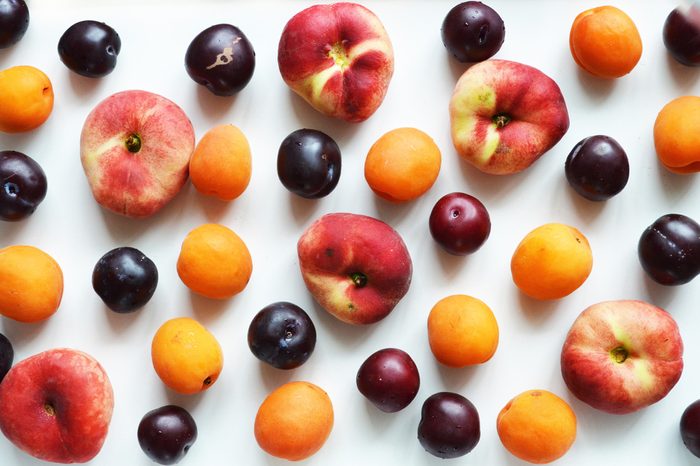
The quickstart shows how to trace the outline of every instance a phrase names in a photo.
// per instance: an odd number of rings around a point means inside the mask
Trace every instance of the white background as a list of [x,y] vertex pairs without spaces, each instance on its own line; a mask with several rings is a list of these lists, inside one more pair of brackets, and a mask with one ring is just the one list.
[[[102,465],[150,464],[136,442],[137,423],[148,410],[173,402],[190,409],[199,427],[199,439],[182,464],[284,465],[257,448],[252,424],[259,404],[272,389],[290,380],[309,380],[327,390],[334,404],[336,422],[328,442],[307,464],[320,465],[395,464],[412,465],[448,464],[425,453],[415,437],[422,401],[437,391],[455,391],[469,398],[481,413],[482,440],[469,455],[451,462],[468,465],[522,465],[501,446],[495,427],[496,415],[509,399],[526,389],[547,388],[570,402],[578,417],[578,439],[559,465],[697,465],[680,440],[677,423],[684,408],[700,396],[700,278],[682,287],[664,288],[646,279],[636,256],[637,241],[644,228],[664,213],[679,212],[700,220],[700,181],[697,175],[677,176],[660,167],[653,150],[652,129],[657,112],[673,97],[700,93],[700,70],[682,67],[668,57],[661,40],[662,23],[675,1],[612,1],[631,15],[640,30],[645,50],[632,74],[612,82],[593,78],[576,68],[568,48],[569,27],[577,13],[599,2],[491,0],[506,23],[506,41],[496,57],[524,62],[545,71],[560,85],[570,111],[571,127],[560,143],[527,171],[507,178],[484,175],[460,161],[449,140],[448,102],[455,82],[466,67],[449,58],[440,40],[440,24],[455,1],[364,1],[384,22],[395,48],[396,70],[385,101],[373,117],[360,125],[333,121],[315,112],[285,86],[276,67],[276,45],[285,22],[310,2],[288,1],[225,2],[32,0],[29,32],[17,46],[0,52],[0,68],[29,63],[45,71],[54,83],[55,111],[43,127],[22,135],[0,135],[0,148],[20,150],[38,160],[50,180],[47,198],[32,217],[20,223],[0,223],[0,245],[32,244],[48,252],[61,264],[65,275],[65,294],[59,311],[45,323],[30,325],[1,319],[0,329],[15,345],[16,361],[50,348],[66,346],[88,351],[106,367],[115,391],[115,412],[104,448],[92,463]],[[172,203],[152,218],[140,220],[119,217],[101,209],[93,200],[79,161],[79,134],[86,115],[103,97],[132,87],[157,92],[177,102],[192,120],[198,140],[212,126],[231,122],[245,131],[253,150],[253,177],[245,194],[228,204],[200,196],[189,183]],[[677,319],[685,342],[686,368],[676,388],[661,402],[637,414],[614,416],[596,411],[570,396],[560,376],[559,353],[567,330],[582,309],[601,300],[639,298],[666,308]],[[322,213],[346,211],[377,216],[401,232],[415,263],[412,288],[388,318],[371,327],[350,327],[316,306],[299,276],[295,245],[303,230]],[[532,229],[552,220],[576,226],[588,237],[594,254],[593,272],[580,290],[557,302],[539,302],[523,297],[510,280],[509,259],[519,241]],[[181,283],[174,269],[181,242],[189,230],[205,222],[219,222],[233,228],[248,244],[255,264],[251,281],[241,295],[222,302],[196,297]],[[363,177],[363,162],[370,145],[385,132],[401,126],[418,127],[433,137],[443,153],[442,169],[434,187],[419,199],[399,206],[374,197]],[[162,322],[176,316],[194,316],[217,335],[226,357],[219,381],[203,395],[179,396],[165,388],[150,365],[150,342]],[[425,323],[433,303],[456,292],[481,298],[493,309],[501,330],[500,346],[492,360],[481,366],[463,369],[443,368],[431,357]],[[238,26],[247,34],[258,55],[252,82],[235,98],[217,98],[190,80],[184,69],[184,53],[191,39],[204,28],[224,21]],[[288,194],[276,177],[276,154],[283,137],[301,127],[321,129],[336,139],[343,153],[342,175],[337,189],[325,199],[311,202]],[[283,299],[305,307],[317,325],[318,339],[315,353],[305,365],[289,373],[268,368],[251,356],[245,337],[250,320],[261,307]],[[136,314],[118,315],[108,310],[91,289],[91,272],[98,258],[113,247],[129,245],[140,249],[157,263],[161,281],[151,302]],[[614,136],[627,151],[632,169],[626,190],[606,203],[590,203],[568,188],[563,169],[566,155],[578,140],[596,133]],[[423,380],[417,399],[401,413],[384,415],[363,399],[355,387],[355,373],[368,354],[385,347],[401,347],[414,357]],[[426,226],[431,207],[443,194],[460,190],[479,197],[492,215],[492,235],[483,248],[469,258],[453,257],[439,250]],[[59,37],[72,23],[86,19],[104,20],[119,32],[123,45],[115,71],[104,79],[92,80],[75,75],[60,62],[56,49]],[[0,465],[45,464],[27,456],[0,437]]]

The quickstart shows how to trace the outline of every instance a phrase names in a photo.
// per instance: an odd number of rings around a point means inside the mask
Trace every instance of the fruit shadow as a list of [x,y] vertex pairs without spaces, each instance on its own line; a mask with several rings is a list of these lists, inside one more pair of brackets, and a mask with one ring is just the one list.
[[214,94],[205,87],[195,83],[196,94],[198,103],[204,114],[212,123],[220,123],[220,121],[230,110],[236,102],[238,95],[228,96],[218,96]]
[[282,385],[291,381],[295,378],[295,370],[288,370],[278,369],[262,362],[258,362],[260,378],[266,389],[266,393],[271,392]]
[[147,305],[144,308],[138,309],[132,312],[125,313],[121,313],[113,311],[110,308],[103,304],[98,311],[103,313],[112,331],[121,334],[134,325],[134,322],[141,318],[143,314],[148,312]]
[[187,197],[191,196],[194,201],[197,205],[197,209],[203,211],[208,222],[221,223],[221,220],[228,214],[236,200],[226,201],[210,196],[206,196],[197,192],[190,183],[187,190]]
[[518,290],[518,298],[520,309],[527,320],[534,325],[540,325],[549,319],[558,309],[560,300],[538,300],[530,297]]
[[670,74],[680,92],[679,95],[686,93],[695,94],[693,88],[700,78],[697,68],[684,65],[675,60],[668,52],[666,56],[669,74]]
[[617,79],[610,79],[600,78],[592,75],[574,63],[572,61],[572,66],[576,66],[577,70],[576,73],[579,83],[592,101],[599,103],[607,99],[612,93],[617,84]]
[[202,395],[206,393],[206,391],[195,394],[187,395],[180,394],[174,391],[163,384],[160,384],[165,395],[168,404],[179,406],[192,413],[202,400]]
[[[12,57],[15,53],[17,47],[16,45],[4,49],[0,49],[0,63],[2,63],[6,61],[11,61]],[[0,66],[0,68],[7,68],[4,66]]]
[[657,171],[657,176],[662,187],[661,191],[669,200],[673,201],[682,199],[693,186],[694,182],[698,177],[696,174],[680,174],[674,173],[664,167],[662,163],[657,158],[657,162],[654,164]]
[[373,195],[375,211],[378,218],[391,225],[395,228],[399,221],[409,218],[411,211],[415,210],[418,203],[410,201],[408,202],[393,202],[382,198],[377,195]]
[[651,302],[655,305],[665,309],[674,299],[678,291],[678,286],[672,286],[662,285],[656,282],[648,276],[641,266],[637,268],[639,276],[639,279],[643,281],[645,290],[647,294],[645,301]]
[[446,52],[445,57],[446,62],[449,68],[451,74],[455,83],[459,80],[459,78],[475,63],[461,63],[456,59],[448,52]]
[[[593,224],[603,211],[608,201],[591,201],[578,194],[574,189],[570,187],[564,176],[559,185],[559,189],[565,191],[570,202],[583,224],[587,226]],[[560,196],[556,196],[558,199]]]
[[5,247],[12,244],[16,244],[16,239],[21,238],[26,224],[27,219],[22,220],[14,222],[10,222],[0,221],[0,237],[2,241],[0,244],[0,248]]
[[468,261],[468,257],[454,255],[446,252],[437,242],[433,241],[432,245],[434,252],[432,257],[437,257],[439,263],[446,277],[451,280],[457,276],[466,265]]
[[45,320],[37,323],[24,323],[15,321],[8,318],[2,318],[2,327],[0,327],[0,332],[8,338],[15,349],[15,354],[18,353],[17,349],[32,341],[44,331],[50,319]]
[[65,71],[68,75],[68,81],[70,82],[70,86],[75,95],[90,98],[101,86],[103,82],[103,79],[99,79],[86,77],[66,69]]
[[441,379],[446,390],[449,391],[460,393],[479,370],[479,365],[470,366],[461,368],[455,368],[446,366],[436,361],[434,361]]
[[289,200],[290,210],[295,221],[298,226],[304,226],[308,224],[309,220],[319,209],[319,204],[318,200],[312,199],[307,199],[290,192],[289,195]]
[[233,306],[236,299],[236,297],[221,300],[217,299],[213,299],[202,296],[190,291],[189,294],[192,311],[196,320],[200,322],[206,327],[207,327],[216,321],[226,309]]
[[333,138],[338,144],[343,155],[344,141],[352,139],[353,135],[361,128],[361,123],[351,123],[335,118],[329,118],[313,108],[302,98],[295,93],[290,89],[288,92],[289,103],[297,119],[301,124],[305,128],[320,130]]
[[363,397],[363,402],[369,423],[379,435],[380,435],[389,430],[396,420],[392,413],[385,413],[372,404],[370,401]]
[[508,175],[495,175],[482,172],[460,157],[456,155],[459,159],[459,166],[462,172],[463,177],[467,183],[468,189],[464,190],[467,194],[479,193],[477,197],[481,200],[495,201],[500,198],[504,197],[510,201],[513,197],[508,197],[508,193],[519,186],[522,182],[522,178],[527,175],[527,170],[519,173]]

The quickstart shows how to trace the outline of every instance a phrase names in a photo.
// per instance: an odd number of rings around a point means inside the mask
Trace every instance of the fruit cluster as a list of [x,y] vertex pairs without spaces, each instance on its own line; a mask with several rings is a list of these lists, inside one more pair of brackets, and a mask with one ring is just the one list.
[[[80,137],[80,161],[96,203],[115,214],[136,218],[154,216],[180,192],[189,180],[199,193],[228,203],[244,194],[251,180],[253,160],[249,141],[241,129],[229,123],[213,126],[196,142],[193,123],[176,103],[150,91],[128,90],[106,97],[86,116]],[[493,58],[506,38],[505,21],[491,6],[468,0],[447,11],[440,31],[444,47],[456,61],[471,64],[456,82],[449,104],[449,129],[455,151],[475,169],[494,176],[522,173],[560,142],[571,126],[563,93],[555,81],[540,70],[519,62]],[[645,408],[664,398],[679,381],[683,368],[683,344],[677,323],[665,309],[638,299],[594,303],[579,314],[566,335],[560,355],[561,376],[572,395],[593,408],[612,414],[626,414]],[[86,462],[97,456],[105,440],[114,408],[113,388],[104,368],[90,355],[70,348],[50,349],[13,364],[14,351],[9,339],[0,333],[0,431],[19,448],[39,459],[56,462]],[[380,19],[363,5],[343,2],[310,6],[292,17],[281,31],[277,59],[283,82],[321,114],[355,124],[369,119],[382,105],[394,72],[394,50]],[[303,283],[320,307],[338,319],[352,325],[371,325],[387,317],[409,292],[415,267],[408,247],[396,229],[378,218],[352,213],[329,213],[313,221],[298,239],[296,255]],[[593,270],[593,250],[582,230],[560,223],[547,223],[529,232],[515,248],[510,263],[512,282],[527,299],[546,301],[564,299],[582,286]],[[332,432],[335,416],[330,396],[312,382],[296,381],[277,386],[260,404],[253,426],[257,444],[270,455],[296,462],[320,450]],[[576,439],[577,416],[567,401],[548,390],[536,389],[523,392],[506,403],[496,418],[497,433],[505,449],[522,460],[538,464],[555,461],[567,452]],[[372,193],[391,203],[410,203],[427,193],[439,178],[442,151],[428,133],[402,126],[385,133],[367,150],[363,175]],[[182,241],[175,269],[184,286],[205,299],[227,300],[245,291],[253,272],[253,258],[243,238],[227,226],[208,222],[191,230]],[[215,385],[223,369],[223,350],[214,334],[194,318],[178,317],[162,323],[151,340],[151,360],[155,373],[169,389],[184,395],[200,394]],[[492,308],[476,297],[455,293],[436,302],[426,319],[429,348],[437,363],[455,369],[488,363],[499,347],[499,326]],[[49,254],[33,246],[4,245],[0,252],[0,315],[24,323],[43,322],[59,310],[65,288],[62,268]],[[630,16],[615,7],[603,6],[582,11],[571,24],[569,46],[573,61],[596,79],[618,79],[632,72],[642,56],[642,38]],[[244,89],[253,77],[257,57],[249,38],[236,25],[216,24],[195,35],[185,53],[186,74],[217,96],[232,96]],[[320,130],[305,128],[291,132],[280,144],[276,162],[279,181],[294,196],[315,200],[330,195],[340,182],[342,145]],[[294,370],[308,361],[316,348],[317,328],[310,314],[294,303],[279,300],[264,307],[250,321],[246,340],[253,356],[275,369]],[[674,213],[661,216],[642,232],[637,244],[640,266],[652,280],[666,286],[686,285],[700,273],[700,225],[688,216]],[[156,263],[135,247],[121,246],[106,252],[93,267],[92,288],[108,308],[117,313],[139,312],[157,292],[159,273]],[[562,169],[573,191],[589,201],[605,202],[623,191],[630,177],[630,161],[620,143],[608,135],[590,135],[574,145]],[[427,452],[442,459],[467,455],[480,442],[481,424],[476,405],[460,394],[443,390],[424,399],[417,438]],[[357,390],[380,411],[393,414],[412,404],[420,389],[419,367],[406,351],[390,346],[370,354],[356,372]],[[439,198],[426,220],[431,236],[443,251],[456,257],[476,254],[493,231],[487,207],[474,195],[454,191]],[[700,96],[682,96],[668,103],[658,114],[652,133],[659,162],[675,175],[700,172]],[[54,90],[48,76],[33,66],[15,66],[0,72],[0,132],[30,132],[45,123],[53,109]],[[73,24],[58,40],[59,59],[73,72],[92,79],[104,78],[117,67],[121,36],[105,23],[89,20]],[[163,465],[180,462],[199,436],[195,420],[185,408],[170,404],[148,411],[135,428],[139,445],[150,459]],[[15,222],[29,218],[48,194],[47,177],[39,163],[22,152],[0,150],[0,220]],[[673,58],[686,66],[700,66],[700,8],[695,5],[672,11],[663,26],[663,42]],[[20,41],[30,22],[25,0],[0,0],[0,49]],[[700,401],[690,405],[680,420],[681,437],[692,453],[700,457]]]

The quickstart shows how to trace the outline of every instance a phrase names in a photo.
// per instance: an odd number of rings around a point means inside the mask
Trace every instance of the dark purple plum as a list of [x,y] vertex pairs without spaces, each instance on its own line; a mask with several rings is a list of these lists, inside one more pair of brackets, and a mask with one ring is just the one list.
[[195,82],[204,86],[217,96],[231,96],[242,90],[252,78],[255,67],[255,53],[251,43],[240,29],[230,24],[218,24],[205,29],[194,38],[186,51],[185,60],[186,71]]
[[110,251],[101,257],[94,268],[92,279],[93,287],[97,294],[111,310],[120,313],[132,312],[142,307],[150,300],[154,293],[158,282],[158,272],[154,263],[139,250],[131,247],[120,247]]
[[287,302],[276,302],[265,307],[253,318],[248,331],[248,344],[251,351],[257,358],[279,369],[292,369],[298,367],[308,360],[314,350],[316,342],[316,330],[313,322],[306,312],[297,305]]
[[0,333],[0,383],[3,379],[12,366],[14,358],[14,352],[13,347],[11,343],[7,337]]
[[689,282],[700,273],[700,225],[689,217],[679,214],[669,214],[661,217],[644,230],[639,240],[638,247],[638,254],[642,267],[653,280],[663,285],[681,285]]
[[383,412],[392,413],[402,410],[412,402],[420,388],[420,379],[418,370],[412,358],[404,351],[394,348],[388,348],[377,351],[367,358],[358,371],[356,378],[356,383],[359,391],[373,404]]
[[567,157],[565,164],[565,172],[568,182],[576,192],[587,199],[594,201],[604,201],[614,196],[623,190],[627,183],[629,176],[629,163],[626,153],[619,143],[611,137],[602,135],[596,135],[583,139],[577,143]]
[[485,207],[478,199],[465,193],[455,192],[446,195],[439,199],[432,209],[429,220],[429,228],[433,239],[450,254],[459,255],[465,255],[473,253],[481,247],[489,237],[491,228],[490,217]]
[[691,453],[700,459],[700,400],[696,400],[687,407],[681,416],[680,425],[680,430],[682,441]]
[[58,51],[61,61],[71,70],[80,75],[91,78],[99,78],[110,74],[116,66],[118,55],[121,49],[121,39],[115,30],[107,24],[91,20],[86,20],[75,23],[67,29],[61,37],[58,44]]
[[24,0],[0,0],[0,49],[8,48],[21,40],[27,31],[29,24],[29,10]]
[[459,394],[447,392],[441,392],[433,395],[426,400],[423,405],[418,430],[418,439],[427,452],[440,458],[456,458],[467,454],[477,445],[480,439],[480,424],[478,412],[472,403],[467,399]]
[[148,412],[139,423],[137,434],[138,441],[145,454],[154,462],[165,465],[172,465],[182,460],[197,439],[197,427],[194,420],[187,410],[181,407],[173,405],[167,405]]
[[689,6],[679,7],[675,9],[667,16],[663,29],[663,37],[664,43],[669,53],[679,62],[684,65],[691,66],[700,66],[700,5],[694,3]]
[[39,164],[30,157],[22,153],[14,151],[0,151],[0,219],[7,221],[19,221],[31,215],[45,198],[47,191],[47,181],[45,173]]
[[339,180],[341,171],[341,155],[339,147],[331,137],[320,131],[309,129],[301,129],[293,132],[284,139],[278,151],[277,166],[278,177],[284,186],[290,191],[304,198],[313,199],[324,197],[334,190]]
[[478,1],[467,1],[457,5],[450,10],[444,19],[441,30],[443,44],[449,52],[459,61],[463,63],[481,62],[493,56],[500,50],[505,38],[505,28],[503,20],[497,12],[490,7]]

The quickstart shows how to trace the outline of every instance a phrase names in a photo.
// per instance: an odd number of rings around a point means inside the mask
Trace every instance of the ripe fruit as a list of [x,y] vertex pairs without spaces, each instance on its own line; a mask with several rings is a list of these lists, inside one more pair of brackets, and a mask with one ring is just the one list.
[[525,294],[536,299],[543,300],[560,299],[570,294],[582,285],[591,273],[593,260],[591,249],[585,236],[575,228],[560,223],[549,223],[541,226],[527,234],[517,247],[512,257],[511,264],[512,278],[517,287]]
[[489,360],[497,349],[499,338],[499,330],[497,322],[493,313],[487,305],[478,299],[464,295],[453,295],[442,299],[432,308],[428,318],[428,333],[430,348],[437,360],[443,364],[453,367],[461,367],[483,363]]
[[700,400],[697,400],[689,405],[684,411],[681,417],[680,424],[680,433],[684,444],[692,454],[699,458],[700,458]]
[[460,457],[470,452],[478,443],[480,439],[480,424],[478,412],[473,404],[467,398],[455,393],[441,392],[428,397],[422,406],[421,419],[418,428],[418,437],[419,441],[426,451],[433,455],[443,459]]
[[0,50],[9,47],[20,41],[28,29],[29,21],[29,10],[24,0],[0,0]]
[[312,320],[303,309],[289,302],[277,302],[264,307],[253,319],[249,327],[247,340],[251,352],[259,359],[279,369],[292,369],[300,366],[312,355],[316,342],[316,331]]
[[689,282],[700,273],[700,225],[689,217],[679,214],[669,214],[660,217],[642,232],[638,245],[638,254],[642,267],[653,280],[663,285],[681,285]]
[[166,386],[182,394],[194,394],[208,389],[216,382],[223,366],[223,356],[221,348],[217,340],[208,330],[192,318],[176,318],[167,321],[159,328],[153,338],[151,348],[152,363],[156,372]]
[[609,79],[621,77],[631,72],[641,58],[642,50],[642,43],[640,35],[632,19],[621,10],[612,6],[601,6],[581,12],[575,19],[571,27],[570,36],[570,49],[575,62],[586,71],[596,76]]
[[324,197],[334,190],[339,180],[341,172],[341,152],[336,142],[328,135],[320,131],[309,129],[301,129],[293,132],[284,139],[278,151],[277,166],[278,177],[284,186],[290,191],[304,198],[313,199]]
[[449,253],[456,255],[465,255],[473,253],[480,248],[489,237],[491,226],[490,217],[484,205],[476,198],[464,193],[456,192],[443,196],[434,206],[429,217],[429,228],[433,239]]
[[365,162],[364,171],[366,180],[372,190],[381,197],[394,202],[401,202],[415,199],[430,189],[438,177],[441,164],[441,152],[430,136],[416,128],[398,128],[385,134],[375,142],[368,152]]
[[665,105],[656,118],[654,126],[654,144],[657,155],[662,164],[669,170],[676,173],[683,174],[700,172],[700,133],[696,130],[700,125],[700,96],[683,96],[675,99]]
[[441,33],[444,46],[457,60],[463,63],[484,61],[497,53],[503,44],[505,36],[505,28],[502,18],[494,9],[478,1],[467,1],[457,5],[449,11],[442,24]]
[[229,124],[215,127],[209,130],[198,143],[189,162],[189,172],[192,183],[199,192],[205,195],[216,197],[223,201],[230,201],[240,196],[248,186],[252,171],[252,161],[250,147],[247,139],[240,129],[235,126]]
[[94,458],[100,451],[107,435],[114,407],[114,398],[112,386],[105,370],[95,359],[83,352],[66,348],[58,348],[45,351],[18,362],[7,374],[0,385],[0,431],[18,448],[38,459],[58,463],[85,463]]
[[106,24],[98,21],[86,20],[74,24],[65,31],[58,42],[58,51],[61,61],[71,70],[83,76],[94,78],[106,76],[114,70],[121,47],[121,39],[115,30]]
[[139,444],[146,455],[154,462],[165,465],[175,464],[182,460],[196,441],[198,432],[195,421],[187,410],[175,405],[167,405],[150,411],[144,415],[139,424],[137,434]]
[[53,258],[39,249],[31,246],[16,245],[0,249],[0,307],[0,314],[17,321],[31,323],[46,319],[55,313],[60,304],[63,292],[63,277],[62,270]]
[[331,401],[326,392],[314,384],[307,382],[291,382],[283,385],[274,390],[263,402],[259,408],[255,419],[254,430],[256,440],[259,446],[270,455],[292,461],[298,461],[309,457],[318,451],[323,445],[330,434],[333,425],[334,417]]
[[122,247],[111,250],[101,257],[93,269],[92,284],[95,291],[109,308],[115,312],[126,313],[134,311],[142,307],[150,300],[154,293],[158,282],[158,272],[154,263],[139,250],[129,247]]
[[177,264],[177,271],[180,278],[186,286],[196,293],[209,298],[218,299],[224,299],[232,297],[242,291],[248,283],[252,272],[252,258],[243,240],[234,232],[225,226],[217,224],[204,224],[190,231],[183,241]]
[[608,136],[597,135],[583,139],[577,143],[567,157],[565,164],[565,173],[569,183],[578,194],[592,201],[604,201],[616,195],[626,186],[629,176],[629,163],[626,153],[616,140]]
[[356,382],[358,389],[370,402],[383,412],[392,413],[400,411],[410,404],[417,394],[420,384],[419,372],[412,358],[405,352],[399,349],[387,348],[375,352],[364,361],[357,373]]
[[1,383],[5,376],[12,366],[14,358],[14,350],[11,343],[8,338],[4,335],[0,333],[0,381]]
[[513,455],[523,460],[537,464],[549,463],[563,456],[570,448],[576,438],[576,415],[566,402],[554,394],[544,390],[531,390],[522,393],[508,402],[498,415],[497,420],[497,432],[504,447]]
[[255,67],[255,53],[249,40],[239,28],[229,24],[217,24],[202,31],[193,39],[188,48],[185,57],[185,65],[187,73],[197,83],[203,85],[214,94],[220,96],[231,96],[242,90],[248,83],[252,77]]
[[15,221],[21,220],[31,215],[46,196],[47,188],[47,182],[45,174],[40,165],[30,157],[22,153],[14,151],[0,151],[0,220]]
[[0,72],[0,116],[0,132],[16,133],[29,131],[35,129],[47,120],[53,108],[54,97],[52,85],[48,77],[39,69],[29,66],[14,66]]
[[700,6],[695,3],[673,9],[666,18],[663,29],[663,38],[665,46],[671,55],[680,63],[689,66],[700,66]]

